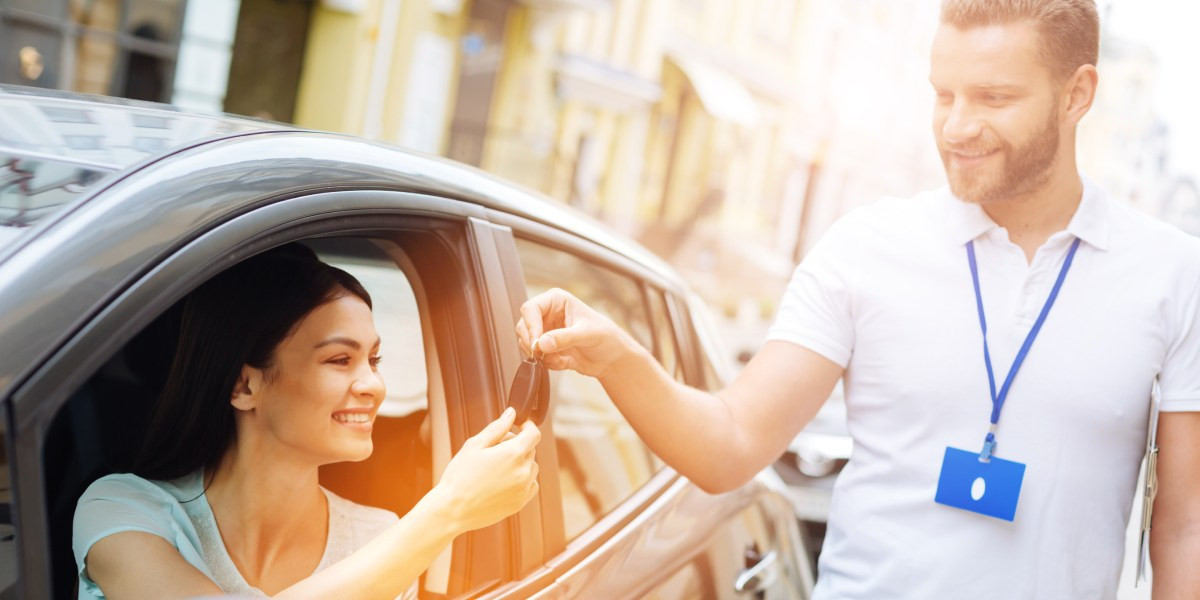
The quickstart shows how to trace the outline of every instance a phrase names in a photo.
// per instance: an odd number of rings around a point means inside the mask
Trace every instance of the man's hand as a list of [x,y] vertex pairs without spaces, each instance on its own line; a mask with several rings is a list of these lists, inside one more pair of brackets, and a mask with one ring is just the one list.
[[[674,380],[648,351],[638,345],[628,334],[566,291],[554,289],[534,297],[523,305],[516,333],[526,354],[542,354],[548,368],[573,370],[598,378],[607,393],[639,435],[660,458],[704,489],[714,493],[734,489],[773,461],[824,402],[842,374],[843,368],[813,351],[788,342],[769,341],[728,388],[715,394],[692,388]],[[711,461],[712,452],[719,452],[723,460]]]
[[638,353],[641,348],[631,337],[606,317],[598,313],[570,293],[556,288],[538,295],[524,303],[521,308],[521,319],[515,327],[522,350],[529,356],[539,353],[546,367],[557,370],[571,369],[592,377],[601,378],[612,365],[625,358]]

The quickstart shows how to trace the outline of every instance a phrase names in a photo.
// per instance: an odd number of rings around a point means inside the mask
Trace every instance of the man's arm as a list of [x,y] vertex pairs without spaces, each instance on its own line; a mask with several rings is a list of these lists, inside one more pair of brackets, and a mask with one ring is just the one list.
[[676,382],[648,352],[614,324],[563,290],[551,290],[528,301],[522,308],[522,319],[516,330],[526,353],[538,353],[551,369],[571,369],[597,377],[624,416],[650,448],[668,464],[711,494],[736,488],[783,453],[794,436],[814,416],[843,374],[843,367],[810,350],[788,342],[769,341],[728,387],[714,395]]
[[1195,560],[1200,554],[1200,480],[1196,467],[1200,462],[1200,412],[1165,412],[1160,415],[1157,438],[1159,450],[1157,462],[1158,492],[1153,505],[1150,553],[1153,570],[1153,597],[1157,600],[1189,599],[1200,598],[1200,569],[1196,568]]

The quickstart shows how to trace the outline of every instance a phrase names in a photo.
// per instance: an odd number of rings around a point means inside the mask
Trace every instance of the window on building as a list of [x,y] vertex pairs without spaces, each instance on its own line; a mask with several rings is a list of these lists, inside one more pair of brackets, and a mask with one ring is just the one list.
[[186,0],[9,0],[0,4],[0,38],[12,40],[0,52],[9,51],[20,60],[0,74],[0,82],[13,83],[162,102],[170,100]]

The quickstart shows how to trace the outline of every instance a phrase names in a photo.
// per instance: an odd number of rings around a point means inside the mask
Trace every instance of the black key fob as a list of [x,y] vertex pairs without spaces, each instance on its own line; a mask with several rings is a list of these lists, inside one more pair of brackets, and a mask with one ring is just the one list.
[[539,426],[544,419],[549,405],[548,399],[549,385],[548,369],[539,361],[532,359],[526,359],[520,365],[514,377],[509,393],[508,403],[517,412],[514,423],[518,424],[531,419]]

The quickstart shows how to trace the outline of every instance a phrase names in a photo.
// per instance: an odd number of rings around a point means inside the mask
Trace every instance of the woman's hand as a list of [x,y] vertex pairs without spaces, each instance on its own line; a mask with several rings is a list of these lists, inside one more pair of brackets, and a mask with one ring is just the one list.
[[600,378],[617,362],[642,350],[631,336],[606,317],[598,313],[570,293],[556,288],[538,295],[524,303],[521,308],[521,319],[516,326],[519,342],[526,354],[532,356],[536,350],[545,365],[554,370],[572,369],[585,375]]
[[541,435],[536,425],[528,421],[521,425],[516,436],[510,433],[515,417],[513,409],[508,407],[500,417],[488,425],[478,434],[468,439],[447,466],[439,483],[430,493],[438,498],[447,512],[447,516],[457,529],[464,532],[491,525],[519,511],[538,491],[538,466],[535,460],[535,451]]

